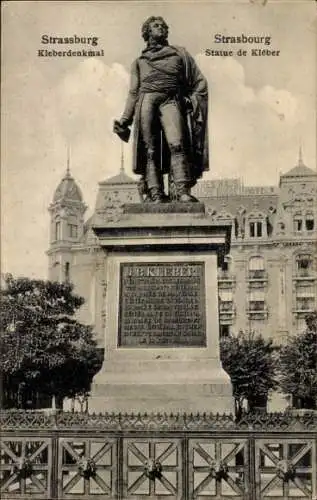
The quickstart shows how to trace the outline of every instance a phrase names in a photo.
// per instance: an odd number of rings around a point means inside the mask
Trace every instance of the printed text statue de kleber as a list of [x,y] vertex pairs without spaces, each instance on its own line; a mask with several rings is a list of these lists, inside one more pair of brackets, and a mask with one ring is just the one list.
[[[142,25],[142,36],[147,44],[140,57],[135,60],[132,66],[130,88],[125,108],[121,119],[114,122],[114,131],[126,142],[129,138],[129,128],[135,115],[134,127],[133,172],[141,175],[140,192],[143,200],[158,203],[170,200],[184,202],[198,201],[190,194],[191,189],[202,175],[203,171],[208,169],[208,132],[207,128],[208,98],[207,82],[191,56],[183,47],[168,45],[168,27],[162,17],[151,17]],[[169,174],[169,190],[168,197],[164,192],[163,174]]]

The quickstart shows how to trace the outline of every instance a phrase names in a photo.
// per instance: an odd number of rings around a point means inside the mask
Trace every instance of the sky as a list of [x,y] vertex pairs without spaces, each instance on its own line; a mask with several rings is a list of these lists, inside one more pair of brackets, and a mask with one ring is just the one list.
[[[47,276],[48,261],[45,254],[49,241],[49,214],[47,210],[57,186],[65,172],[69,147],[71,171],[82,191],[89,208],[87,218],[93,210],[99,182],[119,172],[121,143],[112,131],[113,121],[122,114],[128,87],[130,65],[144,47],[139,28],[150,15],[162,15],[169,25],[169,43],[185,47],[194,57],[208,81],[210,97],[209,120],[210,170],[204,179],[242,177],[246,185],[278,185],[279,173],[288,171],[296,164],[299,146],[303,148],[305,165],[316,169],[316,2],[312,0],[274,0],[210,1],[206,2],[60,1],[2,2],[2,75],[1,158],[2,272],[43,278]],[[66,37],[98,37],[98,46],[88,48],[105,52],[103,57],[46,58],[38,56],[38,49],[68,50],[70,45],[42,45],[42,35]],[[215,34],[230,36],[271,36],[271,44],[215,44]],[[279,56],[251,56],[252,48],[281,51]],[[233,57],[206,56],[206,48],[213,50],[234,50]],[[131,176],[131,144],[124,148],[125,170]],[[236,56],[237,49],[247,50],[247,56]],[[88,49],[79,44],[76,49]]]

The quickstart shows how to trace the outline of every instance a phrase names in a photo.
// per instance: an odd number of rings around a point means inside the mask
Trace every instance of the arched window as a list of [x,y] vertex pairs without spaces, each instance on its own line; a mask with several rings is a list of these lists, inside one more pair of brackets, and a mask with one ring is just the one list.
[[311,254],[299,254],[296,258],[296,269],[297,275],[305,277],[310,275],[313,269],[313,258]]
[[65,274],[64,278],[66,283],[69,283],[70,279],[70,264],[71,263],[67,262],[65,264]]
[[249,232],[250,238],[261,237],[262,237],[262,221],[250,221],[249,224]]
[[295,233],[296,232],[301,232],[303,229],[303,215],[301,214],[295,214],[293,221],[293,225]]
[[76,224],[69,223],[67,224],[68,232],[68,236],[73,239],[77,239],[78,237],[78,225]]
[[61,239],[61,223],[60,221],[56,221],[55,224],[55,230],[54,239],[58,241]]
[[314,229],[314,217],[313,213],[309,212],[307,212],[305,218],[305,227],[307,231],[313,231]]
[[254,279],[259,278],[263,278],[265,273],[265,265],[264,258],[261,256],[252,256],[249,260],[249,278]]
[[249,238],[262,238],[263,236],[267,236],[266,227],[265,223],[266,219],[265,215],[262,213],[250,213],[248,217],[248,226],[247,224]]
[[74,212],[72,212],[68,214],[67,223],[67,238],[70,239],[75,240],[73,239],[78,239],[79,233],[79,220],[78,215]]

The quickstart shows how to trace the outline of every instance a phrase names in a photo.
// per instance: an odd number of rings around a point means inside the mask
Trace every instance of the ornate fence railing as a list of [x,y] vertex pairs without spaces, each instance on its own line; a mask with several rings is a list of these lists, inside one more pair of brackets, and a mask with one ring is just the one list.
[[94,415],[79,413],[55,413],[7,411],[0,413],[1,441],[1,499],[87,499],[112,499],[143,500],[160,498],[184,500],[234,499],[238,500],[283,499],[317,499],[317,414],[312,412],[301,415],[286,414],[272,414],[246,415],[237,423],[232,416],[202,414],[170,415],[140,415],[114,414]]

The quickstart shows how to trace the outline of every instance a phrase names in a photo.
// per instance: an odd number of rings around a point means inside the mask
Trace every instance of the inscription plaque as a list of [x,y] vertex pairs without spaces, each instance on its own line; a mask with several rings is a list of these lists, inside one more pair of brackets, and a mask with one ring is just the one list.
[[204,262],[174,262],[172,263],[121,263],[120,268],[120,297],[119,330],[118,342],[119,346],[134,347],[206,347],[205,287]]

